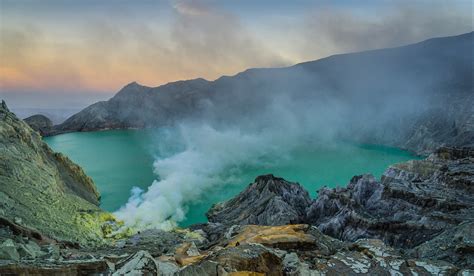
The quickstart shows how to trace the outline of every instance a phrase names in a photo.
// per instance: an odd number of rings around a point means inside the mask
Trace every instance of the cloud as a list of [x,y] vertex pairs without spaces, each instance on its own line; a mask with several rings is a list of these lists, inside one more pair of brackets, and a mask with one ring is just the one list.
[[184,15],[193,16],[204,16],[211,15],[210,11],[209,13],[210,8],[209,6],[203,5],[204,4],[198,1],[193,2],[189,1],[185,1],[181,0],[182,1],[175,1],[173,5],[173,8],[179,13]]
[[67,49],[69,46],[49,40],[46,33],[41,29],[34,25],[27,25],[20,27],[9,28],[5,26],[0,26],[0,36],[1,40],[0,47],[0,76],[0,89],[4,90],[13,89],[21,90],[48,87],[52,84],[55,87],[61,87],[61,89],[69,89],[80,86],[83,81],[81,79],[81,74],[76,66],[69,60],[59,53],[63,53],[74,52]]
[[19,26],[7,24],[1,28],[2,45],[1,60],[8,60],[8,64],[3,64],[1,70],[6,73],[0,81],[0,89],[32,89],[112,91],[120,88],[123,84],[134,80],[150,86],[154,86],[175,80],[201,77],[213,79],[225,74],[234,74],[249,67],[262,66],[276,66],[290,63],[284,61],[252,32],[244,28],[236,16],[199,1],[181,1],[174,4],[167,20],[158,10],[155,17],[140,18],[137,14],[120,11],[102,16],[84,14],[84,22],[70,24],[65,30],[48,28],[40,24],[31,23],[35,31]]
[[428,38],[454,35],[472,31],[472,12],[453,2],[433,1],[428,5],[417,2],[402,1],[388,8],[374,7],[370,10],[362,13],[345,8],[325,7],[312,12],[306,16],[303,31],[304,36],[301,51],[321,57],[339,53],[343,53],[398,46],[417,42]]
[[182,68],[192,74],[199,73],[195,70],[202,70],[203,67],[211,75],[216,77],[225,74],[235,73],[248,67],[259,66],[276,66],[290,63],[279,56],[276,51],[265,45],[265,43],[257,38],[257,34],[250,31],[243,27],[239,19],[235,16],[223,10],[217,9],[202,2],[196,1],[179,1],[175,6],[176,15],[171,31],[171,42],[175,50],[174,54],[181,63]]
[[[77,7],[81,12],[72,13],[68,5],[56,8],[53,15],[38,10],[39,20],[20,13],[6,12],[0,30],[0,90],[102,91],[111,92],[116,91],[126,83],[136,81],[152,87],[171,81],[201,77],[215,79],[222,75],[231,75],[251,67],[269,67],[287,65],[340,53],[400,45],[436,36],[452,35],[472,30],[472,16],[469,10],[451,2],[447,3],[437,1],[422,5],[404,1],[394,6],[375,5],[372,9],[362,11],[351,6],[315,6],[285,15],[288,21],[283,17],[274,18],[279,8],[268,8],[269,14],[247,15],[210,0],[190,1],[172,1],[168,7],[162,3],[158,6],[137,4],[119,5],[113,8],[104,4],[92,10],[83,6]],[[56,16],[69,19],[60,23],[46,21]]]

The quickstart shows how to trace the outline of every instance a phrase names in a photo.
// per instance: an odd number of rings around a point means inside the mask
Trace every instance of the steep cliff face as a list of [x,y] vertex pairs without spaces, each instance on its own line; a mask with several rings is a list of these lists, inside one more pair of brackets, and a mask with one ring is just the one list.
[[[110,100],[93,104],[54,128],[49,134],[73,131],[88,131],[115,128],[137,128],[167,125],[180,120],[202,120],[209,124],[239,125],[247,119],[262,128],[279,122],[281,107],[301,121],[305,118],[325,118],[326,122],[336,121],[330,125],[322,124],[319,129],[323,132],[331,130],[340,138],[401,147],[422,154],[429,154],[442,145],[459,146],[472,146],[474,142],[474,99],[472,75],[474,32],[458,36],[432,39],[420,43],[402,47],[333,56],[284,68],[250,69],[231,77],[222,77],[214,81],[199,79],[175,82],[153,88],[133,83],[126,86]],[[265,114],[266,120],[258,120]]]
[[0,216],[11,223],[38,231],[48,237],[56,239],[82,243],[101,239],[99,225],[91,224],[101,212],[98,206],[99,194],[93,182],[83,171],[80,167],[61,154],[53,152],[41,139],[40,135],[9,111],[6,105],[3,101],[0,107]]

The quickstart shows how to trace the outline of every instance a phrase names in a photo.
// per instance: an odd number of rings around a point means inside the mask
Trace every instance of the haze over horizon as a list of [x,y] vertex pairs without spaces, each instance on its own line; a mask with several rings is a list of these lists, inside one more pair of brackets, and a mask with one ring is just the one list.
[[6,99],[12,109],[39,108],[82,108],[96,101],[108,99],[123,86],[133,80],[148,86],[156,86],[172,81],[202,77],[211,81],[223,75],[233,75],[248,68],[287,66],[336,54],[404,45],[435,37],[455,35],[472,31],[472,1],[366,1],[362,3],[348,0],[328,1],[260,1],[257,5],[251,1],[154,1],[150,0],[105,2],[90,0],[81,2],[52,0],[39,1],[27,0],[22,1],[0,0],[0,91],[2,99]]

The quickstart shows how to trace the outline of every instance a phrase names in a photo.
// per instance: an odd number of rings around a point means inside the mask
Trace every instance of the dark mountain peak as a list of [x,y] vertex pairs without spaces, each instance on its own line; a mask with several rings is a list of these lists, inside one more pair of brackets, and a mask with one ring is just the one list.
[[128,97],[135,97],[133,94],[141,93],[149,91],[154,91],[159,90],[163,91],[172,90],[172,91],[177,90],[186,90],[190,88],[200,88],[209,83],[210,82],[202,78],[196,78],[198,79],[182,80],[167,83],[156,87],[150,87],[142,85],[134,81],[128,84],[121,89],[113,98],[122,98],[125,94]]
[[128,84],[121,89],[112,99],[112,100],[123,99],[127,99],[131,97],[135,97],[137,93],[138,94],[151,89],[150,87],[144,86],[134,81]]
[[124,88],[140,87],[144,86],[135,81],[132,82],[124,86]]
[[151,88],[143,85],[142,85],[135,81],[132,82],[124,86],[118,93],[120,93],[122,91],[136,91],[146,88]]
[[186,87],[197,86],[201,86],[210,82],[208,81],[203,78],[195,78],[197,79],[182,80],[171,82],[170,82],[155,88],[175,88]]
[[259,176],[255,179],[254,184],[250,184],[255,187],[252,188],[261,191],[265,189],[266,189],[270,192],[275,194],[282,195],[293,189],[301,187],[299,185],[299,184],[287,181],[283,178],[277,177],[272,174],[267,174],[269,175],[263,175]]

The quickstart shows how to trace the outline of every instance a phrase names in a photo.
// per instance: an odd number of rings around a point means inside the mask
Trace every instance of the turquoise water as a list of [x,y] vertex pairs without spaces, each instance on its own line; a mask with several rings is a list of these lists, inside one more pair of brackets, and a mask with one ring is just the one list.
[[150,137],[146,132],[129,130],[124,131],[120,130],[113,130],[109,131],[87,132],[70,133],[51,137],[43,138],[53,150],[64,153],[72,160],[81,166],[89,176],[93,179],[101,194],[101,207],[109,211],[115,211],[129,199],[131,187],[136,186],[145,189],[150,185],[155,178],[152,165],[154,160],[148,147],[151,143]]
[[[333,187],[346,185],[352,176],[365,173],[371,173],[379,177],[388,166],[395,163],[417,158],[409,153],[398,149],[380,146],[343,143],[338,145],[322,148],[318,147],[310,148],[306,147],[295,150],[284,156],[271,156],[272,161],[263,163],[259,166],[235,168],[230,174],[235,176],[234,184],[229,184],[224,187],[214,188],[198,198],[193,198],[193,202],[188,205],[187,219],[181,222],[181,226],[206,221],[205,213],[213,203],[225,200],[237,194],[255,179],[258,175],[271,173],[302,184],[314,198],[318,189],[323,186]],[[114,130],[108,131],[77,133],[71,133],[45,138],[46,142],[56,151],[62,152],[84,168],[87,174],[93,178],[101,193],[101,207],[109,211],[115,211],[127,202],[132,187],[136,186],[145,190],[158,176],[153,174],[153,164],[157,140],[150,131],[138,130]]]

